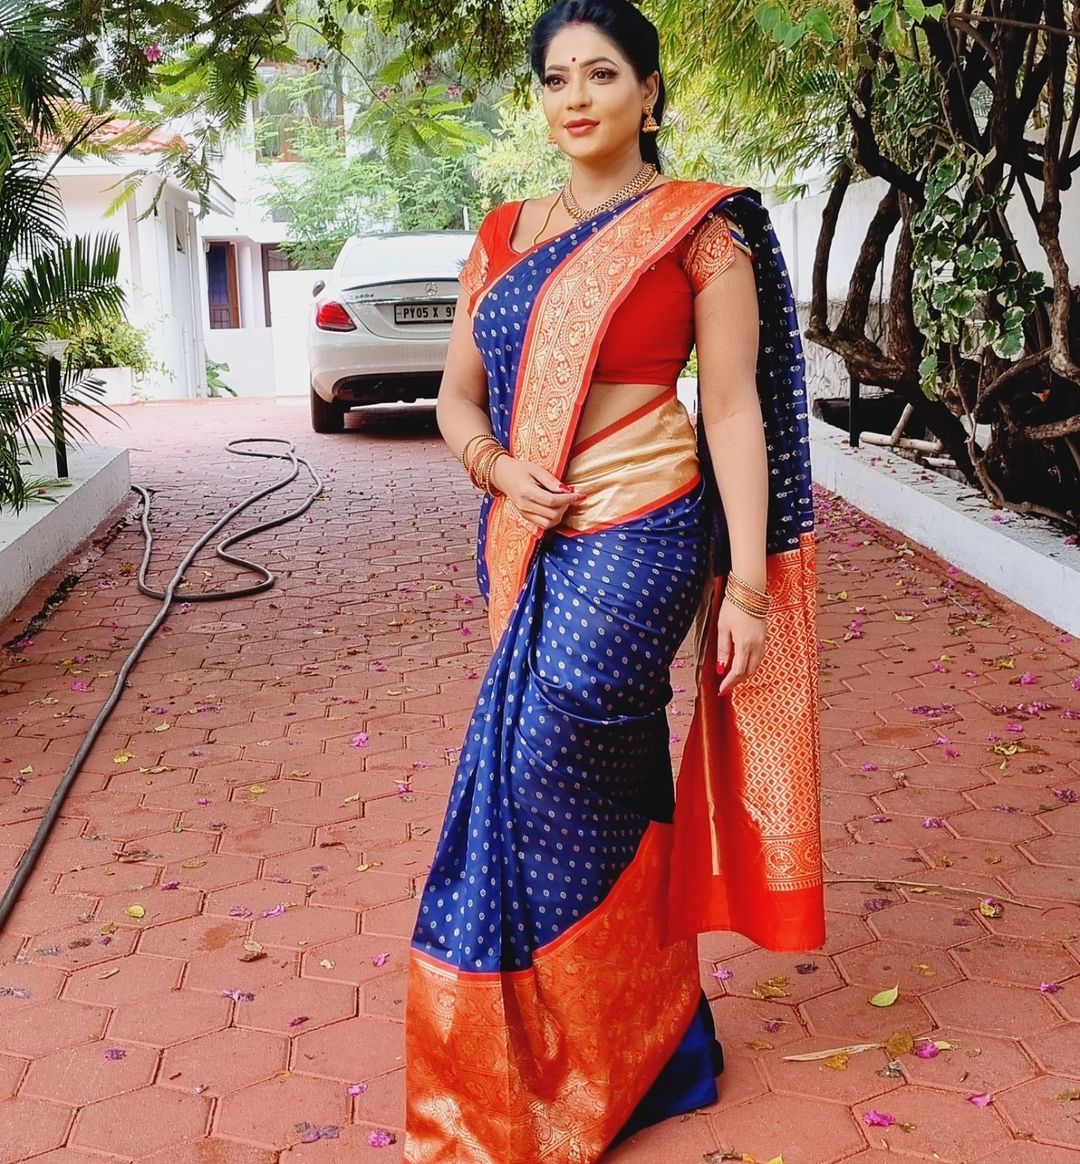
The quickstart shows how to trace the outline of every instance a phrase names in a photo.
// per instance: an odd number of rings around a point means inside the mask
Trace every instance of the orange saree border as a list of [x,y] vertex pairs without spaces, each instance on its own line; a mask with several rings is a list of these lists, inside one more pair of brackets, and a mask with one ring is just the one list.
[[694,1017],[700,992],[695,941],[664,944],[663,897],[671,854],[672,826],[654,823],[648,828],[634,858],[600,906],[535,955],[530,969],[501,973],[463,973],[415,950],[411,951],[407,1025],[406,1164],[579,1164],[597,1159],[626,1122],[641,1097],[642,1082],[654,1079],[674,1052]]
[[725,583],[718,579],[712,592],[700,651],[697,700],[676,783],[675,831],[668,911],[671,939],[714,930],[735,930],[773,951],[803,951],[818,947],[825,941],[820,823],[819,715],[817,700],[815,545],[813,534],[805,534],[796,549],[769,557],[767,588],[772,596],[765,656],[756,674],[723,700],[716,696],[716,623]]
[[[743,188],[703,182],[669,182],[648,194],[581,244],[557,269],[539,293],[526,333],[522,363],[511,417],[510,450],[515,457],[541,465],[559,477],[566,464],[604,333],[611,318],[649,264],[667,252],[718,202]],[[541,534],[535,525],[525,520],[504,497],[496,498],[489,513],[485,556],[489,579],[489,619],[493,643],[500,639],[525,578]]]

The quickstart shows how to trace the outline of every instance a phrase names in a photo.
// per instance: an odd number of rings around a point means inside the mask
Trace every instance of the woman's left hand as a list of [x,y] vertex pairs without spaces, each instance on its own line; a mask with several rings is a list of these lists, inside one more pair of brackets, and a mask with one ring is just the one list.
[[766,630],[766,621],[746,613],[732,603],[725,600],[721,606],[718,619],[717,658],[717,675],[723,677],[718,689],[718,696],[723,697],[729,694],[735,685],[752,676],[760,664],[765,650]]

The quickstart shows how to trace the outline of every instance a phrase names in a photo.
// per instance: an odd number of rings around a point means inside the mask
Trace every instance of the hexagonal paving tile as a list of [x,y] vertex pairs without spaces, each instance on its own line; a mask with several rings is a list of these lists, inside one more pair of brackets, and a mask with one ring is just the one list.
[[203,1135],[209,1118],[210,1104],[207,1097],[157,1086],[148,1086],[106,1099],[83,1108],[77,1117],[70,1141],[75,1145],[108,1153],[138,1158]]
[[947,986],[924,997],[925,1004],[941,1026],[988,1034],[1002,1034],[1018,1038],[1030,1033],[1047,1029],[1060,1023],[1060,1017],[1038,989],[976,981],[965,981]]
[[0,1028],[0,1050],[27,1057],[48,1054],[54,1051],[77,1046],[101,1037],[110,1013],[107,1008],[61,999],[37,1002],[32,1005],[6,1012],[7,1020]]
[[33,1060],[20,1093],[77,1107],[82,1107],[110,1097],[148,1085],[153,1081],[158,1063],[158,1053],[150,1048],[131,1045],[123,1046],[108,1040],[101,1040],[56,1052]]
[[[882,1139],[891,1146],[895,1143],[907,1153],[918,1152],[924,1158],[935,1159],[952,1164],[965,1164],[1008,1140],[1009,1132],[992,1105],[981,1109],[970,1103],[962,1095],[941,1092],[921,1085],[910,1085],[890,1095],[887,1111],[905,1128],[890,1128]],[[876,1104],[858,1104],[855,1110],[861,1119],[865,1109],[875,1108]]]
[[57,1147],[63,1143],[74,1112],[62,1104],[26,1097],[17,1097],[0,1102],[0,1164],[17,1164]]
[[340,983],[297,978],[256,992],[255,1001],[238,1003],[233,1018],[234,1026],[284,1033],[312,1030],[338,1020],[353,1017],[357,1012],[357,991],[355,987]]
[[[906,1030],[916,1036],[932,1027],[930,1016],[917,998],[901,993],[897,1001],[888,1008],[873,1007],[868,1000],[875,990],[857,986],[848,986],[802,1004],[798,1009],[815,1034],[821,1036],[837,1036],[840,1043],[884,1040],[895,1031]],[[880,989],[891,987],[894,981],[880,984]]]
[[[789,1095],[770,1094],[742,1104],[717,1116],[717,1123],[724,1145],[737,1144],[740,1151],[750,1153],[762,1161],[781,1155],[785,1164],[829,1164],[852,1154],[866,1143],[849,1109],[844,1105],[801,1096],[796,1104]],[[666,1151],[655,1158],[664,1158]]]
[[295,1125],[302,1121],[321,1126],[332,1124],[341,1125],[347,1122],[350,1102],[344,1087],[338,1082],[293,1074],[279,1076],[225,1095],[219,1101],[214,1130],[220,1135],[273,1149],[279,1149],[299,1142],[300,1136]]
[[228,1000],[195,990],[174,990],[147,995],[115,1010],[107,1032],[110,1038],[142,1043],[161,1048],[225,1027],[229,1023],[230,1005]]
[[1071,1090],[1068,1081],[1057,1076],[1047,1075],[1028,1081],[999,1094],[995,1099],[995,1107],[1021,1140],[1035,1140],[1040,1143],[1075,1150],[1077,1142],[1075,1114],[1072,1109],[1076,1102],[1062,1097]]
[[162,1058],[161,1084],[191,1091],[195,1087],[205,1086],[211,1094],[219,1096],[271,1078],[286,1069],[289,1043],[286,1034],[276,1035],[261,1031],[229,1028],[217,1031],[167,1049]]
[[294,1041],[292,1069],[296,1072],[327,1077],[345,1082],[364,1080],[401,1067],[404,1063],[404,1027],[402,1023],[363,1016],[334,1023],[312,1032],[300,1034]]
[[1080,1080],[1080,1023],[1070,1022],[1063,1025],[1024,1038],[1024,1043],[1041,1067],[1048,1072]]
[[961,974],[943,951],[923,948],[907,943],[883,939],[855,949],[843,952],[835,956],[834,961],[843,977],[852,984],[873,990],[881,988],[881,983],[898,984],[905,993],[924,994],[958,979]]
[[1047,982],[1059,982],[1080,974],[1080,964],[1058,944],[1002,935],[990,935],[952,950],[952,955],[968,977],[1035,987]]
[[994,1094],[1036,1075],[1036,1067],[1020,1042],[1015,1039],[957,1031],[949,1029],[927,1032],[929,1037],[950,1043],[952,1047],[943,1050],[933,1059],[923,1059],[914,1055],[905,1055],[902,1060],[905,1074],[909,1080],[939,1089],[954,1090],[964,1095],[987,1093]]

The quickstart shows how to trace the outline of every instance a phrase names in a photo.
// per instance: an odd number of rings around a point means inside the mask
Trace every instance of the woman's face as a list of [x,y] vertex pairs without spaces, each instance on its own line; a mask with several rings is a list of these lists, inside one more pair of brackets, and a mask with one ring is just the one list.
[[638,149],[644,107],[655,100],[658,87],[658,74],[654,73],[643,82],[638,80],[632,65],[614,44],[591,24],[568,25],[556,35],[549,46],[543,78],[543,106],[554,141],[572,159],[597,163],[621,161],[630,151]]

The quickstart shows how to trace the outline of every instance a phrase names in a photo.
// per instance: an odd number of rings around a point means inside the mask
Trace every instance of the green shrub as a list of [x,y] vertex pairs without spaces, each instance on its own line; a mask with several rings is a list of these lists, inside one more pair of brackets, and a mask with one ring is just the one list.
[[76,369],[128,367],[141,376],[153,371],[164,373],[168,371],[161,362],[155,359],[150,348],[148,331],[121,319],[114,321],[81,326],[71,334],[72,341],[65,355],[69,366]]

